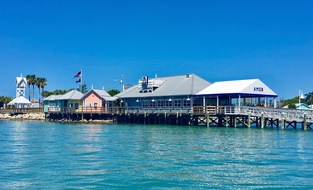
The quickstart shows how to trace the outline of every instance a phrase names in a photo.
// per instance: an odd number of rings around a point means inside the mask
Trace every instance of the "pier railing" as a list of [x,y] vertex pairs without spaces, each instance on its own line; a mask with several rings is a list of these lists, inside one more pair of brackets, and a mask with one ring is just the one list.
[[268,108],[252,107],[241,107],[238,113],[239,114],[255,116],[262,116],[269,118],[282,120],[283,119],[289,121],[295,121],[300,122],[304,120],[305,119],[309,122],[313,122],[313,110],[300,110],[280,109],[272,109]]
[[295,121],[300,122],[305,119],[309,122],[313,122],[313,110],[300,110],[282,109],[278,109],[259,107],[248,107],[244,106],[240,107],[236,106],[192,106],[194,107],[184,108],[180,107],[174,108],[168,108],[164,107],[160,108],[153,108],[131,107],[110,107],[106,108],[100,107],[80,107],[76,108],[70,107],[66,107],[62,108],[58,107],[49,107],[48,110],[50,112],[65,113],[82,113],[91,114],[95,113],[102,114],[157,114],[180,115],[184,114],[201,115],[248,115],[256,117],[260,117],[263,116],[267,118],[277,119],[281,120],[283,119],[287,121]]
[[27,113],[41,113],[43,112],[43,108],[7,108],[3,109],[0,109],[0,113],[12,114]]

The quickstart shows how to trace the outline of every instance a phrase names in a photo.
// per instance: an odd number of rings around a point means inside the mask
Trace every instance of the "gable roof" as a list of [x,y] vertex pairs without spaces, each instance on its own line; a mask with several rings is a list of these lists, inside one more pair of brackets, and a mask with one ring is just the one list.
[[274,92],[260,80],[258,79],[249,79],[247,80],[236,80],[232,81],[216,82],[211,85],[198,93],[196,94],[199,95],[211,95],[215,96],[220,95],[228,95],[232,94],[237,95],[261,96],[268,96],[277,97],[277,94]]
[[167,77],[163,77],[159,78],[149,79],[149,84],[154,81],[154,82],[158,83],[159,86],[154,91],[145,93],[141,92],[141,87],[139,84],[132,87],[116,95],[115,97],[121,98],[144,97],[152,97],[169,96],[190,95],[194,95],[198,93],[198,92],[211,84],[207,81],[201,78],[194,74],[187,74],[185,75],[173,76]]
[[103,99],[107,101],[113,101],[117,99],[113,97],[104,90],[91,89],[88,93],[83,96],[82,99],[83,99],[89,95],[90,93],[94,93],[96,94]]
[[26,86],[27,85],[27,81],[26,78],[21,76],[22,77],[16,77],[16,84],[20,85],[23,81],[24,82]]
[[25,104],[31,104],[31,102],[22,96],[20,96],[16,98],[9,102],[8,105],[12,105]]
[[51,95],[45,98],[44,99],[43,101],[54,101],[58,98],[62,96],[63,95]]
[[80,100],[84,95],[80,92],[76,90],[72,90],[66,93],[67,94],[62,95],[59,97],[55,98],[55,100]]

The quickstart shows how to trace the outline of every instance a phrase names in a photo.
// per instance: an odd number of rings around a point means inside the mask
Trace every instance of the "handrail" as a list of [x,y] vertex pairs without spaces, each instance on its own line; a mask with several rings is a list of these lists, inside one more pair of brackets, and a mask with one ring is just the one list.
[[43,108],[42,107],[40,108],[10,108],[0,109],[0,113],[39,113],[43,112]]
[[305,117],[308,122],[313,122],[313,110],[296,110],[282,109],[278,109],[259,107],[248,107],[244,106],[240,107],[236,106],[196,106],[185,108],[181,107],[173,108],[168,108],[164,107],[160,108],[154,107],[145,108],[139,107],[109,107],[105,108],[101,107],[83,107],[81,106],[77,108],[69,107],[49,107],[48,112],[74,113],[84,113],[115,114],[175,114],[179,114],[208,115],[248,115],[256,117],[261,117],[262,115],[267,118],[277,119],[281,120],[296,121],[300,122],[304,120]]

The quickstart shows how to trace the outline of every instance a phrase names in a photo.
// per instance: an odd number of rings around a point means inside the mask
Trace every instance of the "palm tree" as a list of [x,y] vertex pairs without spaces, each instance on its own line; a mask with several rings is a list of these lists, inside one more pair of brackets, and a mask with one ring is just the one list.
[[39,106],[40,104],[40,89],[41,85],[40,87],[41,79],[39,76],[37,79],[36,77],[36,83],[35,84],[38,88],[38,96]]
[[305,95],[305,100],[306,104],[310,105],[313,104],[313,92],[309,92],[309,93]]
[[42,99],[43,102],[43,96],[44,88],[47,84],[48,80],[45,78],[40,78],[40,86],[42,90],[41,93],[42,91],[41,95]]
[[42,89],[42,90],[41,92],[43,92],[45,87],[47,84],[48,80],[46,78],[38,77],[36,80],[36,85],[38,88],[38,94],[39,106],[40,104],[40,96],[43,100],[42,94],[43,93],[40,93],[40,89]]
[[31,84],[33,87],[33,96],[32,99],[34,103],[34,87],[36,83],[37,80],[36,75],[30,75],[32,76],[31,79]]
[[[35,85],[34,81],[36,80],[36,76],[34,75],[28,75],[26,76],[28,88],[29,101],[31,101],[30,93],[31,95],[30,90],[30,85],[33,85],[33,91],[34,89],[34,83]],[[34,92],[33,94],[33,100],[34,98]]]

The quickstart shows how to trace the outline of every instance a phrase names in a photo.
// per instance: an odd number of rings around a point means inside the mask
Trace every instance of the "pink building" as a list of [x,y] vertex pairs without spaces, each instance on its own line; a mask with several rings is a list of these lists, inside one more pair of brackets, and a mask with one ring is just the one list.
[[110,96],[106,91],[102,90],[93,89],[88,92],[88,93],[84,95],[82,99],[83,101],[84,111],[89,112],[104,112],[108,111],[108,108],[113,107],[116,99],[115,98]]

